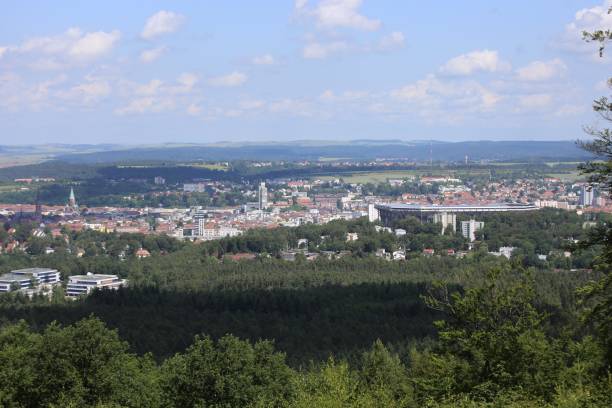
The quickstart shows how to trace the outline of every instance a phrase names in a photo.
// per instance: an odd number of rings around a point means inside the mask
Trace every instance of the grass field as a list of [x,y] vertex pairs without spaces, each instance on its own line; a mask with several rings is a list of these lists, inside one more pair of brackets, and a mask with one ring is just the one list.
[[220,164],[206,163],[195,163],[193,164],[189,164],[185,165],[185,166],[197,168],[203,168],[211,170],[218,170],[227,171],[228,167],[224,165]]
[[48,156],[40,155],[25,155],[21,156],[11,155],[6,155],[2,154],[0,157],[0,168],[6,168],[10,167],[17,166],[27,165],[40,163],[50,158]]
[[3,183],[1,184],[0,185],[0,193],[18,191],[25,188],[26,189],[30,189],[31,187],[30,185],[24,184],[7,183]]
[[576,170],[577,171],[573,171],[565,173],[547,173],[546,176],[558,178],[565,182],[574,182],[580,180],[586,180],[586,177]]
[[389,179],[398,179],[414,177],[419,172],[411,170],[404,171],[373,172],[359,172],[347,174],[315,177],[324,180],[329,180],[341,178],[348,183],[378,183],[385,182]]

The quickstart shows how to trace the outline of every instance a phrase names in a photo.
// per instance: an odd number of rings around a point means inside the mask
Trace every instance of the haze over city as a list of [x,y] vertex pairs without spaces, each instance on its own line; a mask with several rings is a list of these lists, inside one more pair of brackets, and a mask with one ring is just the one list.
[[574,140],[583,136],[580,126],[597,123],[588,105],[605,87],[605,76],[610,70],[610,57],[598,58],[596,46],[582,41],[581,31],[610,25],[609,1],[529,1],[498,2],[483,1],[438,3],[346,0],[279,0],[262,3],[242,1],[106,2],[77,4],[64,1],[5,4],[0,15],[0,144],[61,143],[130,143],[252,141],[380,139],[493,140]]

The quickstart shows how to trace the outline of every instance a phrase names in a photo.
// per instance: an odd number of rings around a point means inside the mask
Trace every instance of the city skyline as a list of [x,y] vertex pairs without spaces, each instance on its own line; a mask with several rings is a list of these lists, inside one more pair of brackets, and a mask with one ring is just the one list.
[[211,2],[100,3],[79,6],[66,2],[39,4],[35,7],[7,5],[0,19],[0,144],[48,143],[132,143],[258,141],[381,139],[492,140],[553,140],[582,138],[582,125],[598,124],[589,106],[595,97],[609,93],[604,81],[611,65],[609,58],[598,58],[596,45],[583,43],[580,31],[612,26],[612,17],[606,12],[611,1],[544,1],[533,4],[522,1],[493,6],[483,0],[466,5],[396,4],[390,1],[330,0],[275,1],[276,8],[248,2],[219,3]]

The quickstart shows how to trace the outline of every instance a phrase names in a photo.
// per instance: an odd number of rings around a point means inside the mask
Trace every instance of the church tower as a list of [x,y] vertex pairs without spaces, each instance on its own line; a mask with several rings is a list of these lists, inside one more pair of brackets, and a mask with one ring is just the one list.
[[68,201],[68,209],[72,210],[74,212],[78,212],[78,207],[73,189],[72,186],[70,192],[70,193]]

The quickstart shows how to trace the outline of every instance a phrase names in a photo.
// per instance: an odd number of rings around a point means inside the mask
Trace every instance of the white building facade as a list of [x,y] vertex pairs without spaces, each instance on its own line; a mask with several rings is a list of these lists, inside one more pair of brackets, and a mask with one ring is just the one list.
[[88,273],[85,275],[76,275],[69,277],[69,281],[66,290],[66,295],[72,297],[76,297],[84,295],[88,295],[92,291],[97,288],[102,289],[102,288],[113,289],[115,290],[122,286],[126,285],[127,281],[118,277],[117,275],[109,275]]
[[471,242],[475,241],[476,237],[475,232],[484,228],[484,222],[476,221],[472,219],[468,221],[461,221],[461,229],[463,237],[467,238]]

